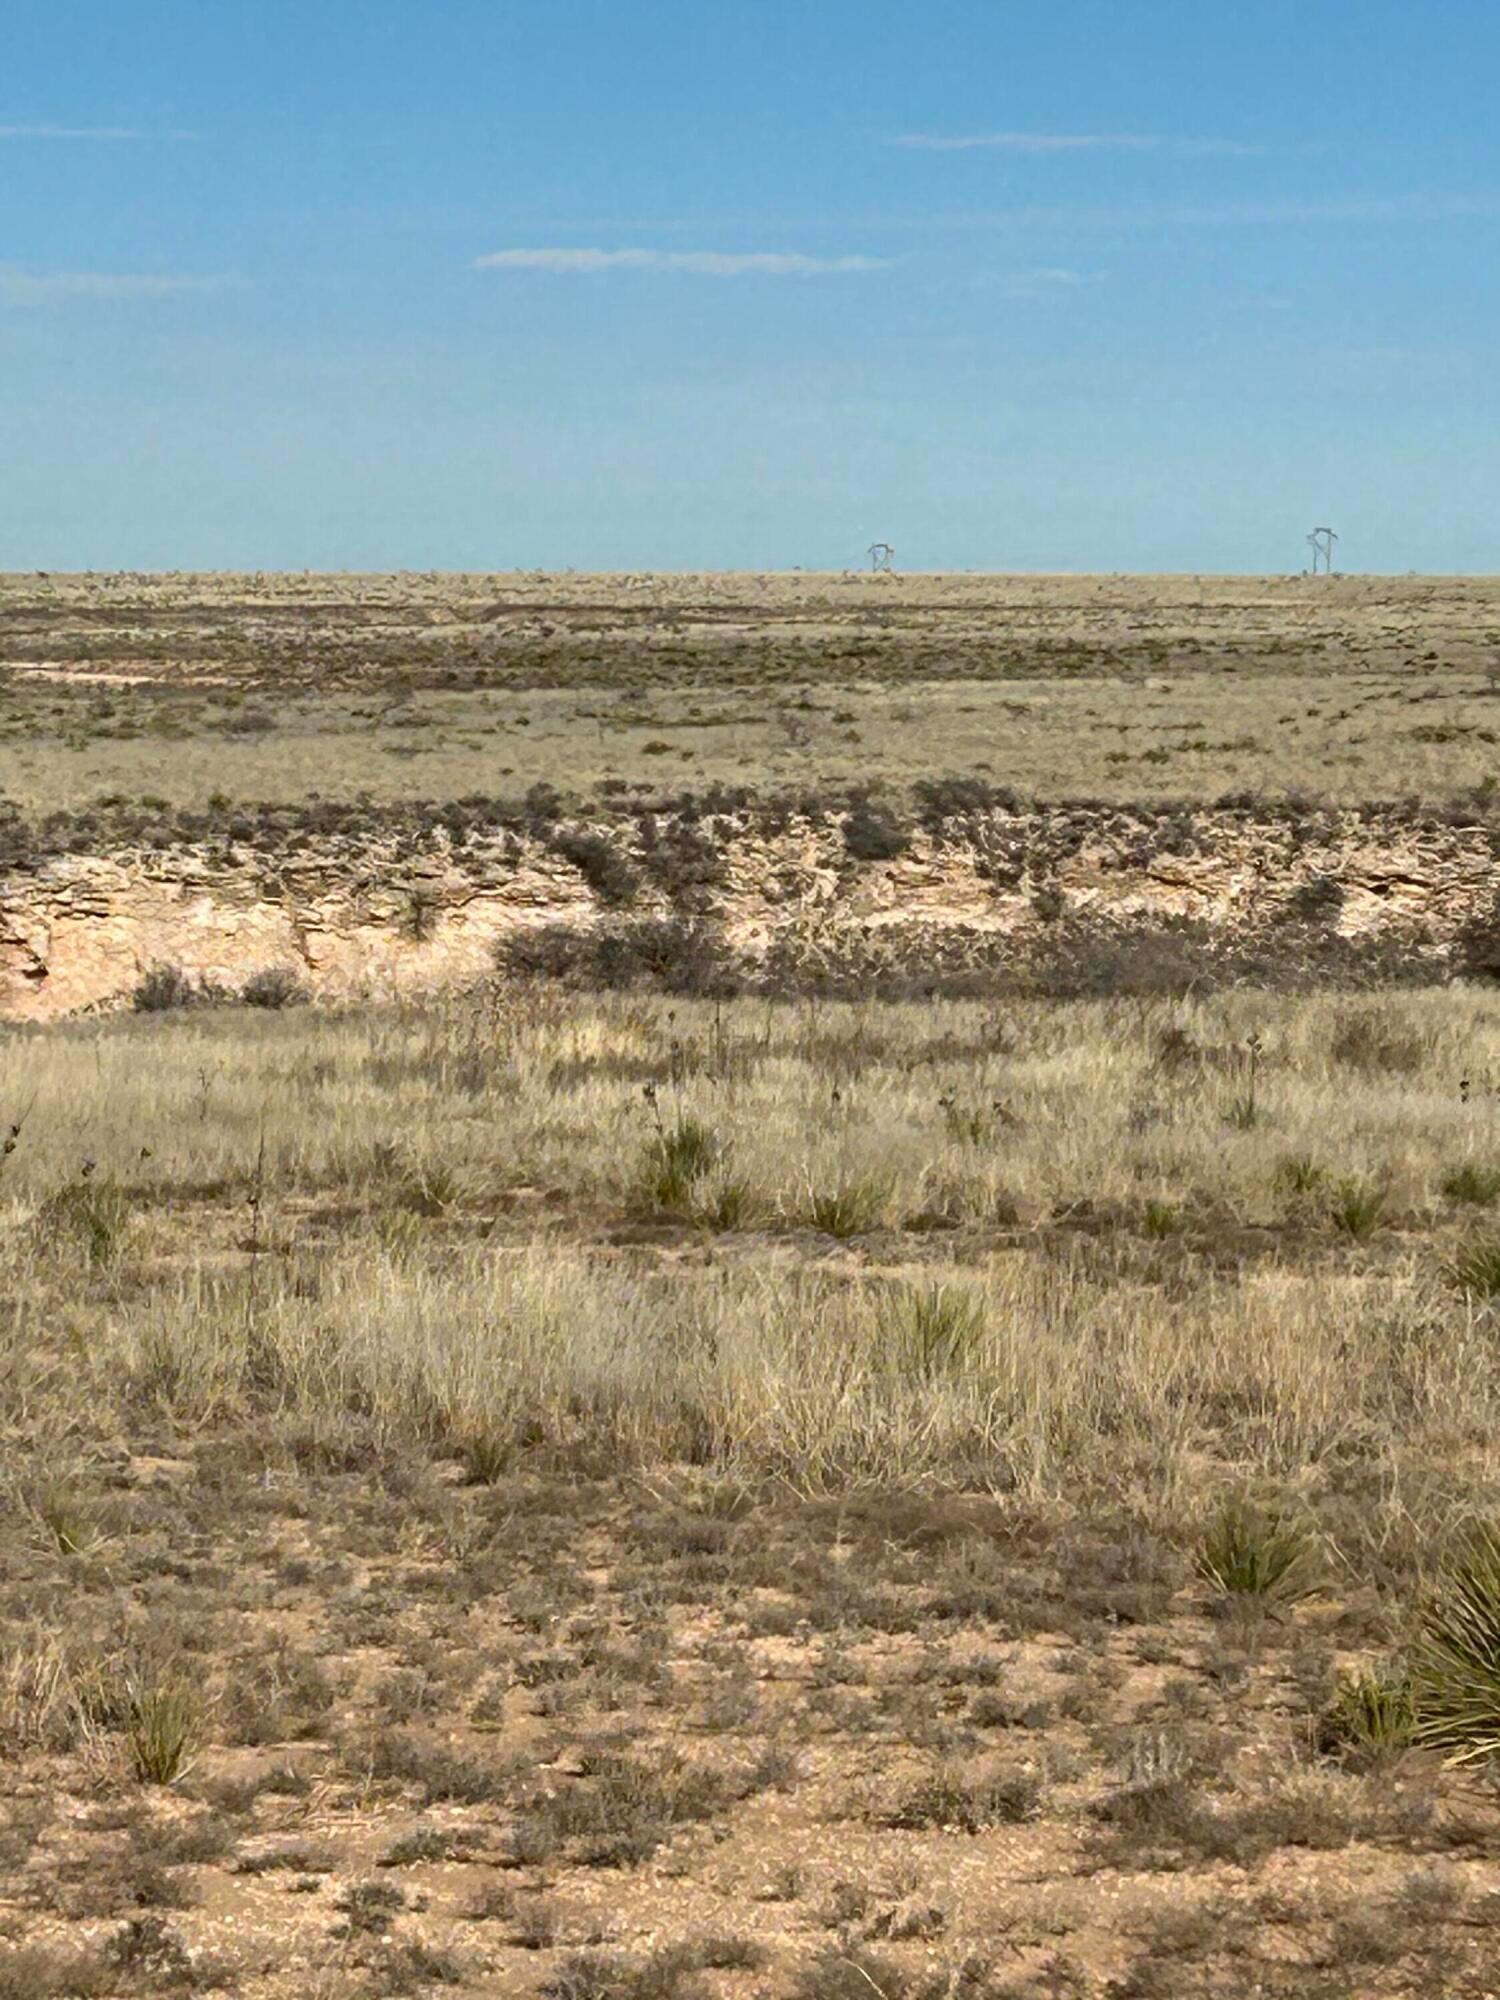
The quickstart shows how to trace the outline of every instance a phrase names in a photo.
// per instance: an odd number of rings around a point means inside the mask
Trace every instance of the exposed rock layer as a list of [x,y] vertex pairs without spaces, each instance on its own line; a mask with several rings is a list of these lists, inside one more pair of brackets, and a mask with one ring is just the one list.
[[1166,813],[1080,808],[969,811],[908,828],[883,820],[871,832],[846,811],[819,815],[743,812],[685,821],[669,813],[513,827],[336,836],[309,834],[278,854],[228,843],[47,855],[0,879],[0,1016],[39,1021],[123,1004],[154,965],[232,990],[266,969],[285,969],[321,1001],[411,994],[472,981],[527,937],[588,936],[643,919],[686,916],[713,935],[727,962],[752,976],[770,963],[819,970],[998,966],[1079,934],[1127,939],[1189,931],[1201,943],[1256,947],[1272,973],[1288,939],[1379,950],[1424,977],[1487,969],[1500,868],[1500,837],[1487,822],[1422,817],[1395,808],[1303,813],[1220,808]]

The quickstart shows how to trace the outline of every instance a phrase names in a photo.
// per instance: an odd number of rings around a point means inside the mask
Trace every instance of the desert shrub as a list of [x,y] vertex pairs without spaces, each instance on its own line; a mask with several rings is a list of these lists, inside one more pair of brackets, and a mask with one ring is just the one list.
[[511,976],[555,979],[574,987],[610,991],[645,989],[671,994],[728,997],[740,984],[719,928],[708,921],[677,917],[646,917],[586,928],[552,924],[502,941],[497,953],[497,969]]
[[980,777],[954,776],[940,779],[918,781],[913,786],[913,792],[919,804],[923,821],[929,828],[936,828],[946,819],[984,812],[999,808],[1011,811],[1018,809],[1019,801],[1014,793],[998,790]]
[[293,970],[287,967],[267,967],[253,974],[239,989],[238,998],[242,1004],[262,1009],[277,1010],[305,1002],[309,997],[306,985]]
[[637,871],[608,838],[596,831],[570,827],[553,834],[552,850],[576,867],[603,904],[610,907],[625,907],[634,901],[640,889],[640,877]]
[[860,861],[882,861],[899,857],[909,847],[909,838],[890,812],[882,808],[863,803],[853,807],[845,818],[843,832],[845,848],[851,858]]
[[1311,1550],[1306,1532],[1277,1515],[1264,1513],[1238,1499],[1228,1502],[1202,1536],[1195,1563],[1200,1576],[1227,1597],[1283,1599],[1305,1594],[1310,1585],[1308,1573]]
[[182,1009],[201,1004],[210,996],[201,982],[197,982],[175,964],[161,963],[149,967],[132,991],[131,1004],[135,1012],[160,1012]]
[[944,1769],[919,1782],[883,1817],[886,1826],[904,1830],[953,1827],[975,1834],[993,1826],[1019,1824],[1034,1816],[1040,1804],[1042,1787],[1037,1775],[1020,1767],[981,1777],[970,1777],[955,1769]]
[[1339,915],[1345,900],[1345,890],[1336,878],[1325,875],[1314,875],[1297,886],[1288,896],[1283,913],[1287,920],[1300,923],[1332,922]]

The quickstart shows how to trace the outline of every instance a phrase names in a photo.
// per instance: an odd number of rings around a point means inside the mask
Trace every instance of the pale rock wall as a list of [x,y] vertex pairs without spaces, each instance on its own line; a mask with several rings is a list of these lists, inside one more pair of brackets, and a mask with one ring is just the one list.
[[[1408,934],[1440,959],[1495,911],[1500,870],[1490,827],[1389,812],[1325,811],[1304,818],[1212,809],[1191,813],[1042,807],[1033,812],[978,811],[911,834],[906,852],[883,862],[850,859],[839,816],[772,823],[744,813],[697,823],[720,860],[719,880],[690,898],[747,964],[763,958],[780,933],[896,939],[905,931],[1022,940],[1061,913],[1129,927],[1184,916],[1244,937],[1271,930],[1298,886],[1329,880],[1343,895],[1328,927],[1351,939]],[[239,848],[128,849],[47,857],[0,878],[0,1018],[40,1021],[122,1005],[149,968],[166,963],[230,989],[266,968],[290,969],[318,1000],[390,997],[467,983],[491,969],[497,946],[528,928],[605,922],[609,915],[577,866],[553,850],[547,830],[500,831],[456,847],[439,826],[413,857],[410,837],[310,837],[289,856]],[[585,821],[629,858],[642,855],[636,820]],[[634,910],[667,913],[671,895],[646,882]]]

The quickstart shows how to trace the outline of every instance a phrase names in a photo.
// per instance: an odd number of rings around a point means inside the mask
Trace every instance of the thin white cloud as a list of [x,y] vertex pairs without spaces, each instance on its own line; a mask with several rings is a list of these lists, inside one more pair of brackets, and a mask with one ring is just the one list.
[[1073,134],[996,132],[972,134],[909,133],[895,136],[887,143],[907,149],[940,152],[998,150],[1037,155],[1062,154],[1098,151],[1167,152],[1180,155],[1245,157],[1262,154],[1264,148],[1232,140],[1179,138],[1159,135],[1119,133]]
[[1032,268],[1016,272],[1007,279],[1005,288],[1010,296],[1023,299],[1034,299],[1061,295],[1098,281],[1096,276],[1065,267],[1048,266]]
[[0,124],[0,140],[114,141],[136,141],[145,136],[140,130],[122,127],[74,127],[45,124]]
[[749,275],[805,276],[868,271],[884,268],[887,260],[858,256],[819,257],[795,253],[732,253],[701,251],[680,252],[640,249],[548,248],[495,251],[474,260],[479,269],[525,270],[564,274],[628,271],[673,272],[715,277],[733,277]]
[[78,301],[101,302],[149,299],[186,294],[210,293],[234,288],[242,281],[220,276],[196,276],[173,274],[116,274],[83,272],[38,274],[0,266],[0,307],[33,308]]

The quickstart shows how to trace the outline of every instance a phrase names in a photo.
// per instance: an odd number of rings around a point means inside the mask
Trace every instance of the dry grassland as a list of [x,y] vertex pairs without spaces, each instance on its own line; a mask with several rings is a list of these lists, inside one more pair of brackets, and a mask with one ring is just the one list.
[[[159,966],[141,984],[158,1009],[0,1036],[0,2000],[200,1993],[254,2000],[372,2000],[449,1991],[579,2000],[1337,2000],[1500,1993],[1500,1001],[1491,989],[1159,997],[890,1005],[577,993],[514,975],[429,1005],[314,1010],[273,976],[227,1005]],[[781,795],[977,776],[1031,798],[1210,799],[1222,791],[1484,800],[1494,791],[1500,584],[1476,579],[0,578],[0,821],[17,865],[92,840],[110,816],[202,808],[239,841],[237,804],[489,800],[547,783],[577,799],[746,783]]]
[[544,781],[575,797],[613,786],[892,787],[951,772],[975,773],[1038,798],[1211,799],[1224,791],[1306,789],[1343,802],[1412,795],[1438,801],[1494,782],[1499,724],[1500,582],[1480,579],[887,578],[797,577],[0,578],[0,793],[28,812],[77,809],[111,797],[194,807],[368,795],[379,802],[518,792]]
[[1,1043],[0,1414],[5,1436],[0,1647],[0,1993],[18,2000],[179,1991],[342,2000],[449,1990],[595,2000],[1093,1995],[1474,1995],[1494,1990],[1500,1812],[1484,1759],[1500,1734],[1500,1555],[1482,1536],[1500,1497],[1500,1236],[1500,1006],[1484,994],[903,1007],[666,1003],[507,986],[447,1006],[347,1014],[205,1007],[10,1035]]

